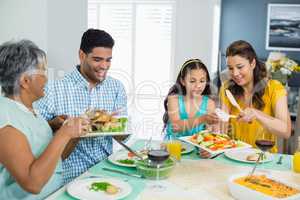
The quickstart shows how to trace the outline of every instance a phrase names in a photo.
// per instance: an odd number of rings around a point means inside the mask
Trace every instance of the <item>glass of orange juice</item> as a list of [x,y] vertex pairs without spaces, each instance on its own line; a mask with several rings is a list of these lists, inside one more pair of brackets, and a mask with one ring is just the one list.
[[169,152],[170,156],[174,158],[178,161],[182,160],[181,159],[181,142],[178,140],[170,140],[166,142],[167,151]]
[[293,157],[293,171],[299,173],[300,173],[300,152],[296,152]]

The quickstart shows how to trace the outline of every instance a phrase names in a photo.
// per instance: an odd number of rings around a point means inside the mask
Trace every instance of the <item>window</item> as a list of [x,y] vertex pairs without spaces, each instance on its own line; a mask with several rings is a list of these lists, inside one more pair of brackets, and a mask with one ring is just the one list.
[[163,104],[164,99],[170,86],[171,74],[172,54],[173,50],[172,46],[174,23],[175,0],[88,0],[88,26],[91,28],[97,28],[105,30],[111,34],[116,42],[113,52],[112,67],[110,71],[110,75],[122,81],[127,90],[129,111],[134,125],[134,131],[141,137],[147,137],[154,134],[159,137],[162,127],[162,116],[164,111]]

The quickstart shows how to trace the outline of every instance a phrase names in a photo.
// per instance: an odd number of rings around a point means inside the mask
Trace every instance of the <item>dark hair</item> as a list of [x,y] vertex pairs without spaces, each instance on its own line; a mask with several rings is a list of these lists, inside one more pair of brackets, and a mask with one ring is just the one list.
[[105,30],[93,29],[88,29],[82,36],[81,40],[80,49],[86,54],[87,54],[93,51],[91,50],[96,47],[100,47],[113,48],[114,44],[114,40],[111,35],[104,31]]
[[191,59],[189,60],[188,60],[183,64],[179,73],[176,80],[176,83],[170,88],[166,98],[165,98],[164,102],[164,106],[165,112],[163,116],[163,120],[164,124],[163,130],[165,129],[167,124],[169,120],[168,111],[168,96],[177,95],[186,95],[186,89],[184,85],[182,85],[181,80],[184,80],[189,71],[196,69],[201,69],[205,71],[206,72],[206,76],[207,82],[206,86],[202,94],[206,95],[210,95],[211,94],[211,90],[209,82],[210,82],[210,78],[209,73],[206,66],[205,65],[201,60],[197,59]]
[[[256,61],[256,65],[253,72],[253,78],[254,92],[251,101],[255,107],[259,109],[264,108],[265,104],[262,99],[266,85],[267,71],[265,64],[259,61],[256,54],[254,49],[253,48],[248,42],[241,40],[234,42],[230,44],[226,51],[226,57],[231,56],[235,56],[237,55],[246,59],[251,63],[252,63],[254,59]],[[244,91],[242,87],[237,84],[232,80],[230,80],[229,83],[228,88],[232,93],[234,96],[239,97],[243,95]],[[259,89],[254,89],[258,87],[255,86],[259,86]]]
[[8,42],[4,43],[0,46],[0,83],[2,91],[5,96],[10,96],[15,94],[19,92],[19,79],[22,74],[31,70],[37,69],[40,64],[45,64],[46,60],[46,56],[45,52],[37,47],[32,41],[26,40],[22,40],[17,42],[13,41]]

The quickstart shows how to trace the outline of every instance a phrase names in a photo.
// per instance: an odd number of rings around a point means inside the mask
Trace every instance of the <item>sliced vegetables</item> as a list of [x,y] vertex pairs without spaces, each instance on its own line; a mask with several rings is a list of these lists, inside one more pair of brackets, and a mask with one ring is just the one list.
[[232,139],[227,135],[225,134],[218,134],[206,132],[199,132],[191,137],[191,141],[194,143],[198,144],[207,148],[213,151],[221,150],[223,149],[239,147],[241,145],[239,142]]

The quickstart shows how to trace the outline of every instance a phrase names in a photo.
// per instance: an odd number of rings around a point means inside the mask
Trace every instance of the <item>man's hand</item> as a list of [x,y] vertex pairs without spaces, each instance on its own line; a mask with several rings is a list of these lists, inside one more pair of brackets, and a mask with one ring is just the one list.
[[57,116],[51,120],[48,121],[49,124],[53,131],[54,132],[60,128],[63,124],[64,123],[68,116],[66,115],[61,115]]

